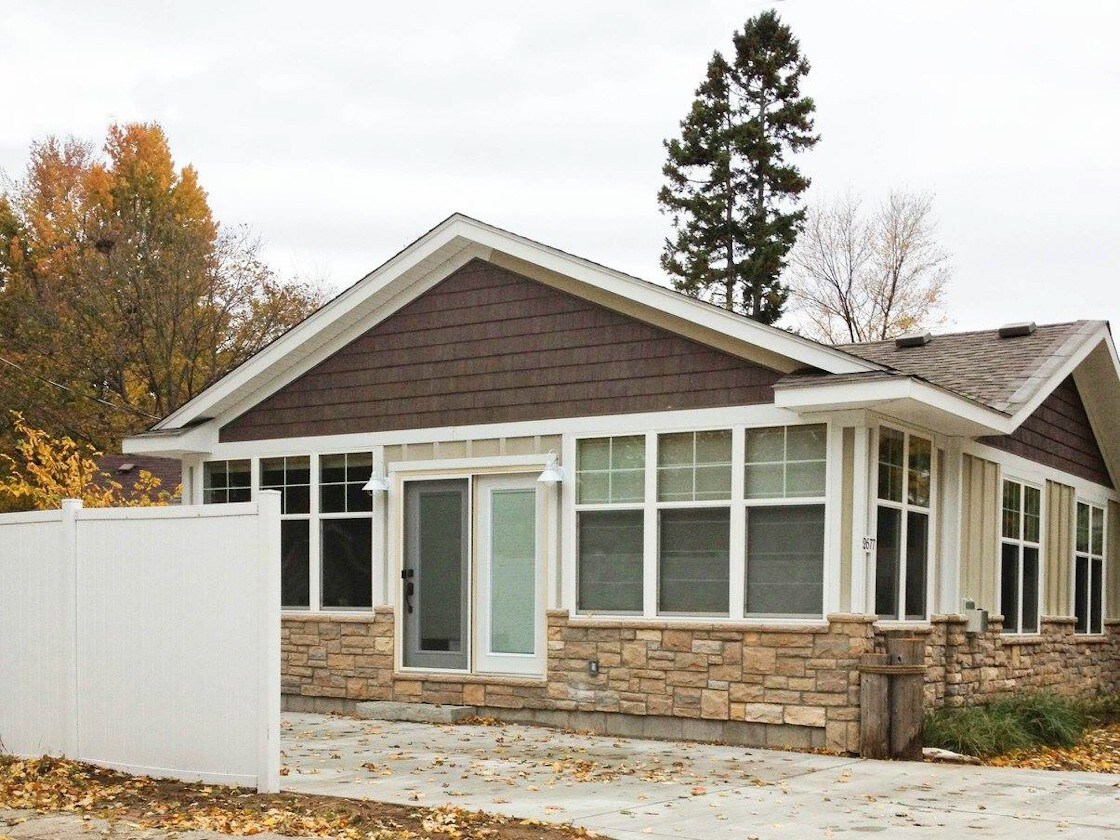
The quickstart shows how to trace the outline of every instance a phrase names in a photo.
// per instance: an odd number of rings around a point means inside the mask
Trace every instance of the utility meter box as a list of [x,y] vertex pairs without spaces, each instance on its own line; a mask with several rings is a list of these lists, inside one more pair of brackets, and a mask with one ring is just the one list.
[[963,603],[964,613],[966,620],[965,632],[968,634],[978,634],[988,631],[988,610],[976,608],[974,600],[965,600]]

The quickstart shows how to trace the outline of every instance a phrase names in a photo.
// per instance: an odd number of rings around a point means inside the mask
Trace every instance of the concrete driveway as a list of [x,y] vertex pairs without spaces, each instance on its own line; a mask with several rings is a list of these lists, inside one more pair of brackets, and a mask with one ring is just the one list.
[[513,725],[438,725],[373,721],[305,714],[286,714],[283,723],[283,786],[286,790],[434,806],[448,804],[530,818],[572,822],[609,837],[630,840],[662,837],[678,840],[730,840],[881,835],[885,837],[1009,836],[1095,838],[1120,836],[1120,776],[886,762],[755,749],[621,739]]

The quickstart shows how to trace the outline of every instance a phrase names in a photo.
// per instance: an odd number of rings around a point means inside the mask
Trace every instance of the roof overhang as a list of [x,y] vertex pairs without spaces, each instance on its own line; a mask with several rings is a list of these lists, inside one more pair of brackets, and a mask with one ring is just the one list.
[[775,405],[802,414],[824,414],[837,411],[870,410],[947,435],[973,437],[1008,433],[1016,427],[1009,416],[952,393],[913,376],[885,375],[870,378],[858,375],[851,377],[807,377],[805,382],[780,382],[775,385]]

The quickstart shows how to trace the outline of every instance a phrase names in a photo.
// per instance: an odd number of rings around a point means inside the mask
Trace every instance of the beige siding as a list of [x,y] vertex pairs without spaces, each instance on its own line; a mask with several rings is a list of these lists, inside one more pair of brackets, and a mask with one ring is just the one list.
[[974,600],[979,607],[995,611],[997,600],[1000,480],[1000,471],[997,464],[965,454],[962,463],[961,598]]
[[1046,536],[1045,557],[1043,614],[1051,616],[1070,616],[1072,559],[1074,535],[1075,488],[1048,480],[1046,498]]
[[851,607],[852,551],[853,521],[854,463],[855,429],[847,428],[843,430],[842,463],[842,476],[841,533],[840,549],[841,558],[840,581],[840,612],[849,612]]
[[1120,504],[1111,501],[1108,506],[1106,525],[1108,537],[1108,549],[1107,566],[1105,574],[1105,584],[1107,592],[1106,607],[1106,618],[1116,619],[1120,617]]

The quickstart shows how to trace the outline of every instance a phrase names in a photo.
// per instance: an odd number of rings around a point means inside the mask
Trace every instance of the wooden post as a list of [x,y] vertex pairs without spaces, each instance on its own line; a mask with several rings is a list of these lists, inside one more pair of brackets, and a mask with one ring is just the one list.
[[871,653],[861,657],[860,706],[860,755],[865,758],[884,759],[890,757],[890,713],[888,701],[888,689],[890,677],[880,669],[888,664],[888,654]]
[[890,755],[894,758],[906,760],[922,760],[924,712],[924,665],[925,643],[920,637],[887,637],[888,664],[897,670],[890,676],[889,699],[890,733]]

